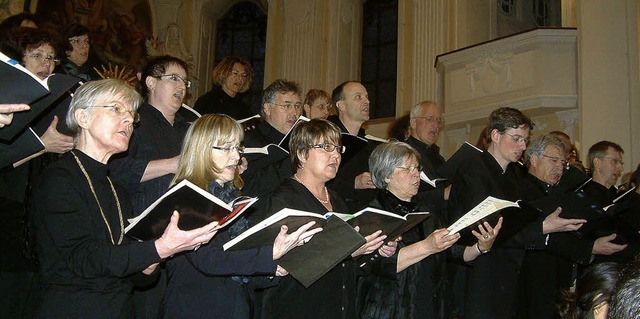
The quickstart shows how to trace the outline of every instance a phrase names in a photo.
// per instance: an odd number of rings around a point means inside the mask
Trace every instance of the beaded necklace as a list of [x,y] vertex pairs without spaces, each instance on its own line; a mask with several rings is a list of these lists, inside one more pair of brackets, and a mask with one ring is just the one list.
[[[91,180],[87,172],[77,156],[72,150],[71,153],[74,157],[81,170],[85,176],[89,184],[92,193],[97,203],[102,217],[107,227],[110,237],[112,244],[116,245],[111,228],[101,206],[100,202],[98,198]],[[120,226],[120,230],[121,230],[117,245],[119,245],[122,243],[124,232],[124,228],[123,217],[120,202],[114,187],[109,177],[107,175],[107,179],[110,185],[111,189],[116,201],[118,211]]]

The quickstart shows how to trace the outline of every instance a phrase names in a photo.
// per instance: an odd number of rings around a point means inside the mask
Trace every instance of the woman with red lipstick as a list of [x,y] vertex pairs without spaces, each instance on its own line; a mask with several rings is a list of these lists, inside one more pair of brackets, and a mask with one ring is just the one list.
[[[237,251],[223,251],[224,244],[248,228],[248,220],[241,215],[230,227],[224,229],[209,243],[194,251],[176,257],[167,263],[167,269],[169,280],[164,301],[163,318],[253,318],[253,292],[261,278],[253,276],[284,276],[288,272],[279,266],[277,260],[291,249],[320,230],[320,228],[307,232],[313,223],[308,224],[289,234],[285,226],[272,245],[253,249]],[[208,114],[196,120],[187,133],[181,154],[181,160],[173,182],[174,184],[186,179],[206,190],[228,203],[238,196],[243,183],[237,172],[238,163],[243,150],[241,143],[244,133],[242,127],[230,116],[219,114]]]
[[134,284],[144,284],[155,279],[153,275],[158,265],[163,259],[185,250],[189,250],[210,240],[214,234],[215,222],[201,228],[184,232],[177,227],[179,215],[175,213],[160,239],[138,243],[124,236],[124,227],[127,219],[133,217],[130,202],[125,190],[109,178],[107,162],[112,155],[126,150],[137,118],[137,109],[141,102],[141,96],[123,81],[111,79],[86,83],[75,92],[66,121],[68,126],[74,133],[75,148],[47,168],[40,182],[34,189],[32,210],[33,228],[37,239],[42,293],[42,299],[37,318],[131,318],[133,313],[132,292]]
[[241,57],[228,56],[218,63],[212,71],[212,79],[214,86],[210,91],[198,98],[193,108],[201,114],[208,114],[213,113],[226,114],[237,120],[249,117],[255,114],[251,110],[249,106],[242,101],[242,97],[240,93],[246,92],[251,86],[254,73],[250,63]]

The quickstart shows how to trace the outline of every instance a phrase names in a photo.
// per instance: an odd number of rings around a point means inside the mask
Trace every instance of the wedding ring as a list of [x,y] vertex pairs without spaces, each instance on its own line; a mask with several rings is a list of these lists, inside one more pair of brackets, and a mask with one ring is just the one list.
[[487,239],[491,236],[487,234],[486,234],[482,237],[485,239]]

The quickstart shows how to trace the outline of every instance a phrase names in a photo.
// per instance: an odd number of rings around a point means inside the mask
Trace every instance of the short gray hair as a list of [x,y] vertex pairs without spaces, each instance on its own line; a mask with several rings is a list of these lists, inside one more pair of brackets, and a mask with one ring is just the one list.
[[535,138],[531,140],[526,150],[525,157],[525,163],[528,167],[530,165],[530,161],[532,156],[541,157],[545,152],[547,146],[551,145],[556,147],[562,151],[565,155],[568,151],[566,148],[566,144],[557,136],[553,134],[547,134]]
[[263,118],[265,117],[264,110],[264,104],[274,103],[276,99],[276,94],[280,93],[281,94],[294,93],[300,96],[301,92],[300,86],[295,82],[282,79],[278,79],[273,82],[266,88],[263,91],[262,100],[262,104],[260,110],[260,114]]
[[387,189],[388,183],[384,180],[393,174],[394,169],[401,165],[403,161],[406,157],[415,157],[420,163],[420,155],[413,147],[406,143],[395,140],[391,140],[376,147],[369,158],[369,169],[372,179],[373,184],[380,189]]
[[142,98],[138,92],[124,81],[117,79],[105,79],[85,83],[77,89],[73,95],[66,118],[66,124],[73,133],[75,138],[81,131],[74,113],[78,110],[85,109],[89,109],[96,105],[101,101],[115,98],[119,98],[126,104],[131,104],[134,111],[137,111],[138,107],[142,104]]
[[434,105],[439,106],[435,102],[428,100],[417,103],[417,104],[412,107],[410,111],[410,118],[414,118],[417,117],[422,116],[423,107],[429,105]]

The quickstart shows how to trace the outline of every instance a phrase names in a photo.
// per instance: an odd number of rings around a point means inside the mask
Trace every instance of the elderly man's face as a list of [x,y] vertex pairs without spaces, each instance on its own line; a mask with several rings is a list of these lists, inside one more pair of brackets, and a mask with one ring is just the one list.
[[431,145],[436,143],[439,137],[440,131],[442,127],[442,111],[439,106],[429,103],[421,106],[421,112],[410,120],[410,124],[412,132],[412,136],[417,139],[426,144]]
[[361,84],[357,82],[350,82],[345,85],[343,89],[344,95],[344,99],[337,102],[337,106],[341,113],[349,119],[356,122],[364,122],[369,120],[369,112],[370,102],[368,98],[368,94],[366,88]]
[[550,185],[556,185],[559,181],[564,171],[566,160],[566,153],[554,145],[548,145],[541,156],[532,155],[530,163],[529,172],[542,181]]
[[302,113],[302,107],[299,95],[294,92],[288,92],[286,93],[276,93],[276,97],[273,103],[267,103],[263,105],[266,121],[280,132],[286,134]]

